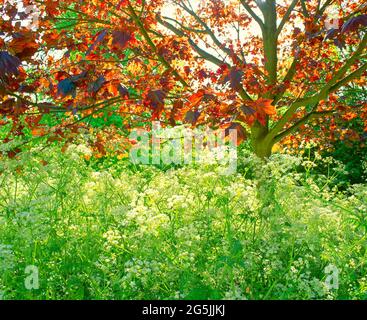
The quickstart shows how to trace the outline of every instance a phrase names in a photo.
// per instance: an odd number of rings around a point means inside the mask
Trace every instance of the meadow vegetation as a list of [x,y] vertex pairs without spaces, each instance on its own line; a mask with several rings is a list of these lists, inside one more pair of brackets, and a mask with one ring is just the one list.
[[[134,165],[127,160],[116,161],[112,159],[85,161],[86,146],[71,144],[63,154],[58,145],[45,148],[36,146],[14,159],[3,158],[0,163],[0,288],[3,299],[310,299],[367,299],[367,255],[366,251],[367,231],[367,186],[363,184],[348,185],[341,177],[345,177],[345,167],[331,158],[310,152],[302,157],[276,153],[266,162],[260,160],[244,147],[239,152],[237,173],[227,176],[221,175],[219,165],[194,165],[175,167],[165,167]],[[39,290],[27,290],[24,285],[25,269],[30,264],[39,269]],[[338,270],[338,289],[327,286],[325,268],[331,265]]]

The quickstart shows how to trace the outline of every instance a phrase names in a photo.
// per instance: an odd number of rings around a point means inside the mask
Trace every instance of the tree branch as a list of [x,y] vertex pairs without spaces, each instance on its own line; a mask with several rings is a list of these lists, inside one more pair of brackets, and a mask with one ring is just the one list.
[[320,7],[319,5],[316,16],[320,17],[321,16],[322,16],[325,11],[335,0],[327,0],[321,8]]
[[246,10],[251,16],[259,25],[262,30],[264,27],[264,23],[261,19],[252,9],[246,2],[246,0],[241,0],[241,2],[243,6]]
[[310,16],[305,3],[305,0],[301,0],[301,4],[304,16],[308,18],[310,17]]
[[180,74],[172,67],[162,55],[158,54],[158,52],[157,48],[153,42],[143,24],[133,8],[129,2],[128,7],[128,9],[131,15],[131,17],[135,22],[138,26],[143,36],[149,45],[157,55],[162,64],[169,70],[171,70],[173,74],[184,87],[189,87],[188,83],[184,80]]
[[330,92],[334,92],[341,88],[341,87],[345,85],[354,79],[355,79],[363,75],[363,74],[367,69],[367,63],[365,63],[359,68],[338,82],[329,89]]
[[315,104],[324,99],[326,99],[331,92],[334,92],[344,85],[351,81],[362,74],[367,68],[367,64],[363,64],[361,67],[344,78],[345,79],[340,80],[354,63],[358,60],[363,52],[366,48],[367,44],[367,32],[363,39],[354,53],[341,69],[339,69],[334,75],[333,79],[326,84],[318,93],[312,96],[296,100],[284,114],[283,116],[275,125],[270,131],[267,139],[272,140],[280,131],[292,117],[295,113],[299,107],[309,104]]
[[276,33],[276,34],[278,38],[280,34],[286,23],[289,19],[291,14],[295,7],[298,3],[299,0],[293,0],[293,1],[286,12],[279,25]]
[[[209,61],[218,66],[223,66],[221,65],[225,64],[229,67],[231,67],[232,66],[227,63],[219,59],[198,46],[190,37],[185,34],[185,32],[175,27],[175,26],[168,22],[163,20],[158,14],[157,16],[157,21],[168,29],[170,30],[177,35],[181,37],[185,37],[187,38],[189,43],[195,52],[199,54],[199,56],[208,61]],[[244,89],[241,84],[239,91],[238,89],[238,93],[243,100],[252,100],[252,99],[249,95]]]
[[191,9],[186,6],[184,3],[178,4],[197,21],[205,30],[216,46],[226,54],[229,56],[235,56],[235,57],[239,62],[243,63],[242,59],[235,54],[232,50],[228,48],[221,42],[210,28],[198,15],[198,14]]
[[274,137],[273,141],[276,143],[280,141],[288,135],[295,131],[310,120],[335,113],[334,109],[329,111],[311,112],[302,118],[290,127]]
[[285,83],[292,80],[296,73],[296,68],[298,61],[297,62],[297,57],[294,57],[293,61],[287,72],[287,73],[283,79],[282,84],[283,82],[284,87],[275,97],[273,103],[276,104],[283,96],[286,91]]
[[181,30],[175,27],[175,26],[168,22],[163,20],[161,16],[157,15],[156,18],[159,23],[180,37],[186,37],[188,40],[190,45],[193,49],[195,52],[199,54],[199,56],[208,61],[209,61],[218,66],[220,66],[225,63],[225,62],[219,59],[198,46],[194,41],[190,38]]

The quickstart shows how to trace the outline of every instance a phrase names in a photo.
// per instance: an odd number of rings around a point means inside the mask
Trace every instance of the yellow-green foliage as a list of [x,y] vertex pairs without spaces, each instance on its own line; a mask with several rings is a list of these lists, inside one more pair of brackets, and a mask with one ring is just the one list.
[[[331,177],[311,174],[316,161],[281,155],[274,156],[268,163],[264,163],[245,153],[240,157],[238,173],[231,176],[220,175],[215,165],[190,166],[163,171],[151,166],[135,167],[123,162],[107,167],[87,164],[82,155],[83,147],[71,148],[63,155],[57,148],[35,149],[17,159],[0,161],[0,290],[4,299],[197,299],[205,298],[232,299],[359,299],[367,297],[366,235],[367,189],[365,185],[354,186],[344,192],[329,188]],[[27,290],[24,285],[25,269],[29,264],[38,267],[40,286],[38,290]],[[339,269],[339,290],[326,287],[324,268],[332,264]],[[325,162],[329,159],[317,159]]]

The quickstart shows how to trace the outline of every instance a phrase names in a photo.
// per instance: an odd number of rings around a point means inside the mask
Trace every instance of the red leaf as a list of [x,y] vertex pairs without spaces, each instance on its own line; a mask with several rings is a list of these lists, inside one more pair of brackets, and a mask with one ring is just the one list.
[[201,112],[196,110],[197,111],[191,111],[191,110],[187,112],[185,116],[185,122],[189,123],[193,125],[195,125],[201,114]]
[[250,107],[243,105],[245,106],[241,106],[240,109],[245,115],[253,115],[256,111],[256,110]]
[[62,96],[60,97],[65,97],[71,95],[74,99],[76,96],[76,88],[78,83],[86,78],[87,74],[87,71],[83,71],[83,72],[79,74],[63,80],[59,82],[58,86],[57,87],[58,91],[58,95]]
[[276,114],[276,110],[275,106],[272,105],[273,100],[260,98],[252,103],[255,105],[257,111],[260,112],[264,113],[268,115],[274,115]]
[[195,107],[201,102],[205,95],[205,90],[199,90],[198,92],[190,96],[188,99],[191,105],[191,107]]
[[98,44],[103,41],[103,40],[107,34],[107,32],[108,31],[105,30],[101,31],[98,35],[96,39],[88,49],[86,53],[86,57],[87,56],[94,50],[97,45]]
[[38,45],[35,40],[35,38],[33,34],[29,32],[25,33],[17,33],[13,35],[13,39],[9,44],[10,51],[12,51],[18,58],[22,60],[26,60],[31,57],[36,53],[38,49]]
[[243,75],[243,71],[237,68],[233,67],[234,68],[229,69],[224,75],[222,82],[224,83],[228,83],[229,81],[230,87],[234,90],[239,91],[241,87],[242,79]]
[[164,100],[166,96],[166,94],[164,91],[160,90],[150,90],[146,96],[145,104],[149,105],[154,108],[159,108],[164,106]]
[[14,75],[15,76],[19,75],[19,67],[21,64],[21,62],[19,58],[11,55],[7,52],[5,51],[0,51],[0,78],[4,80],[5,81],[10,77]]
[[127,31],[118,31],[116,30],[112,32],[112,45],[117,48],[122,50],[126,48],[128,43],[134,39],[134,35]]
[[97,93],[103,86],[106,82],[105,76],[101,75],[95,80],[97,81],[92,82],[89,87],[90,92],[95,96]]
[[127,98],[129,97],[129,93],[128,89],[124,86],[125,85],[119,84],[117,88],[118,90],[118,91],[122,97]]
[[165,101],[164,101],[166,97],[166,92],[162,91],[164,90],[150,90],[146,95],[144,101],[144,105],[147,106],[151,107],[153,110],[153,118],[158,118],[163,110],[164,108]]
[[31,132],[32,136],[37,137],[44,136],[46,132],[45,128],[43,127],[35,127],[33,128],[32,128]]
[[273,100],[261,98],[258,99],[258,100],[247,103],[247,105],[241,106],[240,109],[242,112],[246,117],[246,122],[252,125],[256,118],[262,125],[265,125],[267,116],[275,115],[276,114],[276,110],[275,106],[272,105]]

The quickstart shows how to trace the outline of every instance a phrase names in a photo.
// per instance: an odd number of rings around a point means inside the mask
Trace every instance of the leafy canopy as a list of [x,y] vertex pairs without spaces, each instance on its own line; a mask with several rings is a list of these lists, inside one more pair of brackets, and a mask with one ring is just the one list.
[[[151,120],[159,120],[168,125],[188,123],[194,126],[229,127],[236,128],[242,138],[250,137],[257,155],[264,157],[269,155],[273,145],[300,129],[306,135],[312,134],[310,121],[326,117],[347,119],[366,114],[366,100],[353,103],[343,97],[343,88],[349,84],[366,85],[367,6],[364,0],[278,0],[235,1],[207,0],[196,1],[178,0],[164,1],[126,0],[97,1],[23,0],[21,5],[11,1],[1,0],[2,14],[0,42],[0,111],[4,122],[11,121],[12,127],[8,138],[22,134],[24,127],[30,127],[34,136],[48,136],[52,140],[87,129],[93,119],[118,115],[121,119],[119,127],[110,124],[107,134],[113,137],[126,133],[133,126],[148,125]],[[41,120],[45,114],[58,116],[56,125],[46,127]]]

